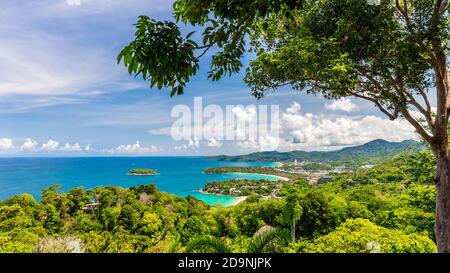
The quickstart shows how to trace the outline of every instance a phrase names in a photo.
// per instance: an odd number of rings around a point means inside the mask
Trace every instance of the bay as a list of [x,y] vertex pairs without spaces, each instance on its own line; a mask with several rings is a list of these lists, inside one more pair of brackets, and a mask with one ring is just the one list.
[[[223,166],[272,166],[276,163],[244,162],[221,162],[200,157],[64,157],[58,158],[50,157],[19,157],[15,158],[0,158],[0,200],[17,194],[28,193],[39,199],[42,189],[55,184],[61,184],[61,190],[66,191],[75,187],[82,186],[86,189],[94,188],[100,186],[114,186],[127,187],[144,184],[156,184],[158,189],[184,197],[191,195],[209,204],[219,204],[226,206],[233,204],[235,197],[202,194],[198,192],[208,181],[220,181],[238,178],[279,180],[276,177],[258,174],[243,174],[239,173],[221,174],[204,174],[203,170],[208,167]],[[127,176],[128,170],[136,168],[146,168],[155,169],[159,174],[155,176]]]

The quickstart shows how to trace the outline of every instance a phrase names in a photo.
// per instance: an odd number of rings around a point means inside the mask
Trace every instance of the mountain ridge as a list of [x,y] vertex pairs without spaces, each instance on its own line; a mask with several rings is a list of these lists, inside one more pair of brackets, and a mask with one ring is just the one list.
[[235,156],[220,155],[207,157],[208,159],[231,162],[291,162],[295,160],[299,161],[327,163],[333,165],[361,165],[379,162],[387,158],[403,152],[410,152],[420,150],[425,148],[424,144],[420,142],[412,140],[406,140],[399,142],[392,142],[381,139],[376,139],[361,145],[346,147],[338,150],[330,151],[305,151],[297,150],[286,152],[272,151],[256,152],[248,154]]

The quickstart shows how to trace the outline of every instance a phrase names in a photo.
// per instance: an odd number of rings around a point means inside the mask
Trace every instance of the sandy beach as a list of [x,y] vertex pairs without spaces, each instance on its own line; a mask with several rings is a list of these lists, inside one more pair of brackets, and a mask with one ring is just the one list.
[[223,195],[211,193],[204,191],[201,189],[196,192],[198,192],[202,194],[212,195],[223,196],[228,196],[236,198],[235,199],[232,203],[227,205],[226,207],[233,206],[234,206],[243,202],[249,197],[247,196],[237,196]]
[[245,201],[248,197],[249,196],[240,196],[242,197],[237,197],[233,202],[233,203],[228,206],[234,206],[239,204]]
[[285,181],[289,181],[290,179],[289,178],[276,175],[269,175],[271,176],[279,178],[281,180]]
[[[235,197],[236,199],[230,204],[226,206],[234,206],[239,204],[245,201],[248,197],[249,196],[238,196],[240,197]],[[290,179],[286,177],[276,175],[268,174],[263,174],[261,175],[265,175],[278,178],[280,180],[285,181],[289,181]],[[223,195],[211,193],[207,192],[202,189],[196,191],[202,194],[207,194],[221,196]],[[236,172],[233,174],[249,174],[247,173],[240,173]],[[226,196],[228,196],[227,194]]]

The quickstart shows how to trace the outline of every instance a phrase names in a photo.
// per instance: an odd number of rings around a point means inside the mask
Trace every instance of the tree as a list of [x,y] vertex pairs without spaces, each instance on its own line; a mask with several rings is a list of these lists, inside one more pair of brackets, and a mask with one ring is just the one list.
[[103,209],[101,213],[101,217],[104,225],[105,230],[109,231],[113,231],[114,229],[117,225],[119,218],[121,214],[121,207],[119,206],[115,206],[113,207],[108,207]]
[[[188,81],[199,70],[199,61],[212,48],[218,49],[213,53],[208,77],[215,81],[226,75],[238,72],[242,66],[241,59],[247,49],[256,53],[256,59],[250,63],[245,80],[257,98],[263,97],[267,91],[287,85],[296,90],[303,90],[310,93],[321,93],[326,99],[335,99],[349,96],[369,101],[391,119],[404,118],[411,124],[425,141],[429,143],[436,157],[437,168],[435,180],[437,194],[436,199],[436,241],[440,252],[450,252],[450,158],[447,128],[450,110],[450,78],[447,60],[449,28],[448,0],[381,0],[379,5],[374,5],[366,0],[274,0],[229,1],[225,0],[176,0],[174,4],[174,17],[176,22],[159,22],[144,16],[139,17],[136,27],[136,39],[123,49],[117,58],[128,68],[129,73],[150,81],[151,86],[172,88],[171,95],[182,94]],[[183,36],[176,23],[186,23],[202,30],[202,43],[198,44],[191,39],[193,32]],[[432,112],[431,91],[436,94],[436,116]],[[248,40],[251,47],[245,47]]]
[[326,197],[321,191],[315,190],[310,190],[300,196],[300,204],[302,211],[299,223],[299,234],[303,237],[307,237],[311,238],[319,234],[324,234],[329,232],[333,229],[339,224],[338,219],[336,219],[330,206],[329,200]]
[[289,235],[282,230],[274,229],[263,233],[255,235],[250,242],[247,249],[247,253],[281,253],[285,252],[285,247],[289,239]]
[[202,220],[198,217],[194,215],[194,216],[189,217],[186,222],[183,226],[180,232],[181,234],[181,242],[186,243],[190,241],[193,238],[198,235],[205,235],[207,232],[207,227]]
[[139,233],[151,237],[153,237],[162,226],[162,222],[157,214],[151,212],[145,211],[140,221],[139,226]]
[[39,218],[43,224],[43,225],[49,232],[56,233],[60,230],[63,223],[61,221],[60,214],[54,205],[50,204],[45,204],[42,208],[39,213]]
[[433,178],[436,172],[436,166],[435,157],[429,149],[417,152],[410,155],[406,158],[407,162],[403,170],[408,174],[409,174],[409,178],[410,182],[414,182],[418,183],[429,184],[433,183]]
[[202,253],[231,253],[231,249],[224,243],[224,241],[219,238],[217,238],[212,236],[208,236],[202,235],[204,236],[199,236],[191,240],[188,244],[186,248],[186,252],[189,253],[195,253],[193,252]]
[[303,248],[302,251],[307,252],[332,253],[363,253],[374,252],[397,253],[428,253],[436,251],[436,246],[432,240],[423,235],[416,234],[406,234],[399,230],[390,230],[376,225],[365,219],[349,219],[334,231],[326,235],[317,238]]
[[118,218],[118,222],[128,230],[134,232],[138,225],[140,217],[141,219],[141,215],[140,213],[137,209],[132,206],[128,204],[126,204],[122,207],[121,208],[120,213]]
[[70,210],[70,214],[73,214],[87,203],[89,203],[90,199],[89,195],[86,193],[82,187],[77,187],[72,189],[68,191],[67,197],[69,201],[70,207],[69,212]]
[[282,214],[283,222],[288,223],[291,227],[291,241],[295,243],[296,237],[296,225],[299,220],[300,220],[303,210],[302,206],[300,204],[300,196],[298,192],[294,190],[287,195],[285,200],[286,204]]
[[[277,253],[284,252],[284,247],[287,245],[288,239],[286,239],[285,233],[281,230],[274,229],[269,231],[262,234],[255,235],[250,241],[248,246],[246,250],[247,253]],[[212,236],[198,236],[194,238],[187,244],[186,249],[186,253],[231,253],[232,251],[221,238],[219,238]]]

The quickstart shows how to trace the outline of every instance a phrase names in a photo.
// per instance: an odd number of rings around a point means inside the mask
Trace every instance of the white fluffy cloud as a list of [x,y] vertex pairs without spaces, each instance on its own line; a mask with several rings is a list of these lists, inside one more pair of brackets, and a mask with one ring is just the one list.
[[91,151],[92,149],[90,144],[87,144],[84,149],[86,151]]
[[13,144],[11,139],[7,138],[0,138],[0,150],[8,150],[12,148],[13,148]]
[[[235,144],[240,150],[245,152],[254,151],[281,150],[285,151],[296,150],[330,150],[340,148],[345,146],[358,145],[377,139],[383,139],[396,142],[408,139],[419,139],[414,129],[406,120],[399,119],[392,121],[386,118],[371,115],[360,117],[343,115],[341,116],[316,115],[311,113],[300,113],[301,105],[294,101],[280,116],[280,137],[266,135],[235,142]],[[346,102],[340,102],[341,105],[346,105],[346,109],[353,108]],[[340,108],[335,104],[334,109]]]
[[[345,146],[358,145],[377,139],[383,139],[396,142],[408,139],[419,139],[414,129],[406,120],[400,119],[392,121],[387,118],[373,115],[362,116],[348,115],[336,115],[314,114],[301,111],[302,107],[298,102],[294,102],[279,114],[279,123],[268,124],[271,130],[257,136],[249,134],[235,140],[223,140],[223,137],[205,136],[200,139],[188,139],[187,143],[174,146],[173,150],[190,152],[194,151],[203,152],[202,148],[226,147],[223,152],[233,153],[270,150],[328,150],[337,149]],[[245,121],[247,125],[258,122],[255,118],[259,115],[254,109],[234,107],[233,111],[235,119],[239,121]],[[343,99],[327,105],[329,109],[352,111],[358,107],[349,100]],[[149,131],[153,134],[170,136],[170,128],[166,127]],[[239,132],[246,132],[233,124],[232,133],[236,136],[243,136]],[[205,133],[209,130],[205,123],[204,127],[200,126],[192,131]],[[224,126],[229,125],[228,121],[214,124],[227,131]],[[279,137],[276,132],[279,128]]]
[[191,147],[198,148],[200,144],[199,140],[196,138],[192,139],[191,138],[188,142],[188,146]]
[[162,150],[154,145],[152,145],[146,146],[141,144],[138,140],[136,142],[132,144],[122,145],[119,146],[114,149],[111,149],[106,151],[107,153],[116,154],[147,154],[159,152]]
[[[200,148],[200,140],[196,138],[194,138],[188,140],[187,144],[177,145],[173,147],[173,150],[176,151],[188,151],[192,152],[193,151],[197,151],[198,148]],[[208,144],[211,142],[211,144],[215,141],[215,138],[212,142],[211,141],[211,139],[208,143]],[[213,143],[217,145],[219,145],[220,144],[216,141],[218,143]],[[206,145],[210,147],[212,146]]]
[[334,101],[330,103],[325,103],[325,108],[331,110],[336,111],[353,112],[358,110],[359,109],[357,105],[352,102],[349,98],[341,98],[341,99]]
[[21,151],[35,151],[38,146],[38,142],[35,141],[30,138],[27,138],[23,143],[20,148]]
[[302,114],[285,112],[281,116],[282,133],[285,139],[289,139],[291,143],[288,148],[305,148],[312,147],[316,148],[334,146],[356,145],[365,143],[375,139],[384,139],[390,141],[401,141],[407,139],[417,139],[417,135],[412,127],[407,121],[399,119],[392,121],[388,119],[370,115],[362,117],[347,116],[333,117],[322,115],[316,115],[309,113]]
[[256,109],[252,107],[248,108],[238,107],[234,107],[232,110],[238,121],[244,121],[249,122],[253,121],[256,117],[257,113]]
[[79,144],[80,143],[74,143],[72,146],[70,143],[66,143],[61,149],[61,150],[66,151],[80,151],[82,150]]
[[236,146],[240,148],[241,150],[246,151],[269,151],[278,150],[283,142],[280,138],[272,136],[263,136],[256,139],[257,138],[249,138],[248,140],[244,141],[240,141],[236,142]]
[[84,152],[82,151],[91,152],[99,152],[92,148],[90,144],[85,145],[84,149],[78,142],[72,144],[68,142],[61,146],[57,140],[51,139],[41,145],[36,141],[31,138],[26,138],[24,142],[19,146],[15,147],[12,140],[8,138],[0,138],[0,150],[7,150],[14,154],[27,153],[31,152],[36,153],[44,153],[71,152]]
[[208,140],[207,146],[210,147],[218,148],[222,146],[222,144],[214,138],[212,138]]
[[299,112],[301,108],[301,105],[297,102],[293,102],[293,104],[289,107],[286,109],[286,112],[289,114],[295,114]]
[[47,151],[53,151],[57,150],[59,146],[59,142],[58,142],[54,140],[51,139],[46,142],[48,143],[44,143],[41,147],[42,150]]

